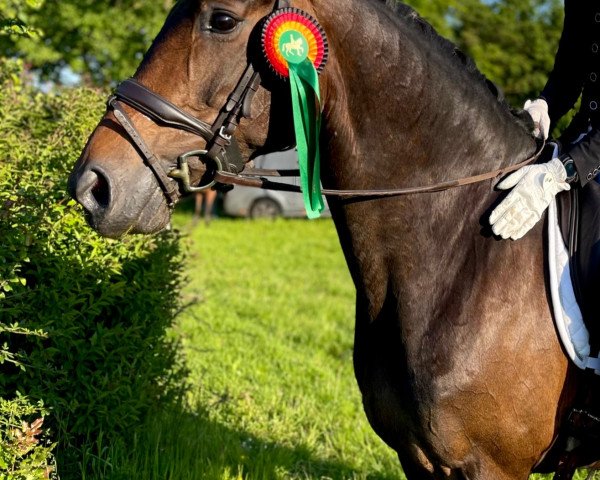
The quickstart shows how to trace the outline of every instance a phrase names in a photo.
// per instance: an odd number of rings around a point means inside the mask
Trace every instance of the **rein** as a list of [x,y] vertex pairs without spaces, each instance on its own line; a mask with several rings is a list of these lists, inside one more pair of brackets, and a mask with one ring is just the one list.
[[[390,189],[352,190],[322,189],[322,193],[328,196],[347,197],[367,197],[371,198],[401,196],[414,194],[439,192],[468,185],[479,183],[499,177],[517,170],[537,160],[543,152],[545,145],[545,141],[541,141],[533,156],[517,164],[481,174],[463,178],[447,181],[425,186],[410,187]],[[217,171],[214,178],[219,183],[227,185],[234,185],[281,191],[301,193],[299,186],[272,181],[264,177],[290,177],[299,175],[299,170],[272,170],[250,169],[248,171],[237,174],[221,171]]]

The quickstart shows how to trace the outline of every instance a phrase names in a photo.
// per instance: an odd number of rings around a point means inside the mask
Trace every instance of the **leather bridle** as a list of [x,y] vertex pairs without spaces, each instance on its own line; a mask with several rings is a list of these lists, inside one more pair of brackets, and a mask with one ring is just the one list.
[[[153,172],[171,207],[178,198],[178,184],[171,179],[180,179],[185,192],[198,192],[212,187],[217,183],[214,179],[200,186],[191,186],[191,175],[188,158],[198,156],[212,173],[223,172],[238,174],[244,169],[245,164],[238,145],[233,135],[242,117],[249,118],[252,100],[261,83],[260,75],[249,60],[245,70],[235,88],[231,93],[212,125],[193,117],[161,96],[153,92],[132,78],[123,81],[108,101],[108,107],[113,113]],[[158,124],[186,131],[201,137],[207,142],[205,148],[187,152],[179,156],[177,169],[166,170],[155,154],[151,151],[129,116],[123,108],[122,104],[128,105],[151,119]],[[274,11],[291,5],[289,0],[275,0]]]
[[[246,162],[242,157],[238,144],[233,135],[242,118],[249,118],[252,100],[262,82],[250,59],[244,72],[212,125],[195,118],[161,96],[153,92],[132,78],[123,81],[109,99],[107,105],[126,132],[155,176],[170,206],[174,205],[178,198],[179,186],[175,180],[180,180],[184,192],[200,192],[213,187],[217,184],[250,186],[259,188],[284,191],[301,192],[298,186],[275,182],[264,177],[299,176],[297,171],[260,170],[254,169],[243,172]],[[204,139],[206,143],[204,149],[193,150],[179,155],[177,168],[167,170],[143,139],[122,104],[127,105],[148,117],[158,124],[192,133]],[[496,178],[535,161],[541,154],[544,146],[541,142],[534,155],[520,163],[479,175],[418,187],[366,190],[322,190],[323,194],[330,196],[371,198],[437,192]],[[206,167],[208,180],[198,186],[191,186],[191,169],[188,162],[190,157],[198,157]],[[290,6],[290,0],[276,0],[273,11]]]

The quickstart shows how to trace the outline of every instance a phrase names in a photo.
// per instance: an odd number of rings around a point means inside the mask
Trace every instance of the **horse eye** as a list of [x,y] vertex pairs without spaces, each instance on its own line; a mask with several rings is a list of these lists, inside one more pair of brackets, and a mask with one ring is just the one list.
[[209,25],[211,30],[220,33],[230,33],[238,26],[239,20],[235,18],[231,15],[225,12],[214,12],[210,20]]

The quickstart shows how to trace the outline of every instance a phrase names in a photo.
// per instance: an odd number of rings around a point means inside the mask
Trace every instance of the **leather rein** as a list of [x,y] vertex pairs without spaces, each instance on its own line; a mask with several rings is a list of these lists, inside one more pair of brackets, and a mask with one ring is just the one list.
[[[328,189],[321,189],[322,193],[327,196],[368,198],[402,196],[415,194],[440,192],[455,188],[474,184],[497,178],[517,170],[536,161],[544,151],[545,141],[540,141],[535,153],[520,163],[481,174],[424,186],[384,189],[358,189],[354,190]],[[299,186],[272,181],[264,177],[299,177],[299,170],[270,170],[250,169],[247,171],[237,174],[221,171],[216,172],[214,178],[219,183],[227,185],[235,185],[272,190],[302,193]]]
[[[177,201],[180,187],[175,180],[179,180],[183,191],[187,193],[200,192],[219,185],[235,185],[290,192],[302,192],[299,186],[269,180],[265,177],[299,176],[298,170],[276,170],[244,169],[246,161],[242,158],[238,144],[233,135],[241,119],[250,117],[250,107],[254,96],[261,84],[260,75],[249,61],[245,71],[212,125],[197,119],[132,78],[123,81],[108,100],[107,105],[123,128],[153,173],[170,206]],[[206,143],[205,148],[184,153],[178,157],[177,168],[167,169],[146,143],[122,105],[127,105],[160,125],[183,130],[202,137]],[[437,192],[490,180],[516,170],[539,159],[545,145],[542,141],[533,156],[517,164],[474,176],[417,187],[363,190],[341,190],[323,189],[322,193],[328,196],[373,198]],[[208,180],[198,186],[191,185],[192,174],[188,161],[190,157],[197,157],[206,165]],[[276,0],[273,11],[290,6],[290,0]]]

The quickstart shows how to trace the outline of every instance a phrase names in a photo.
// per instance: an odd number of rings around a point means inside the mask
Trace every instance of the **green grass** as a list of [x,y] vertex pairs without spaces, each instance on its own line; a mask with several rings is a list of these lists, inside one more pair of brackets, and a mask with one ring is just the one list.
[[192,228],[187,216],[179,214],[174,222],[188,232],[189,254],[188,283],[184,291],[185,302],[191,304],[181,316],[174,333],[182,340],[189,370],[190,389],[185,408],[163,410],[152,416],[137,434],[133,445],[110,445],[100,456],[112,459],[104,464],[91,453],[85,461],[95,473],[92,478],[161,480],[226,479],[404,479],[395,454],[373,433],[364,415],[352,368],[352,353],[354,318],[354,289],[331,221],[269,221],[219,220],[206,227],[202,225]]
[[[182,340],[189,371],[189,393],[184,406],[165,408],[152,415],[137,433],[132,445],[99,445],[98,455],[89,454],[83,464],[94,473],[83,479],[140,480],[373,479],[394,480],[405,479],[395,455],[372,431],[364,415],[352,368],[352,354],[354,315],[354,290],[331,220],[257,221],[220,219],[208,226],[192,226],[189,215],[177,214],[174,223],[185,232],[189,250],[188,281],[183,295],[189,307],[182,313],[173,334]],[[531,476],[539,480],[550,477]]]

